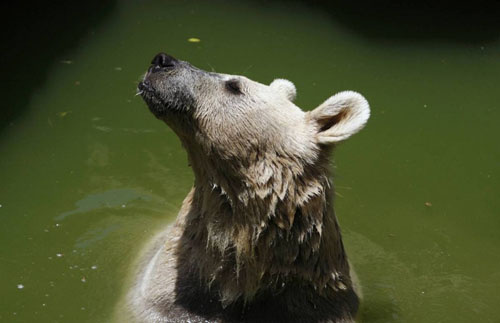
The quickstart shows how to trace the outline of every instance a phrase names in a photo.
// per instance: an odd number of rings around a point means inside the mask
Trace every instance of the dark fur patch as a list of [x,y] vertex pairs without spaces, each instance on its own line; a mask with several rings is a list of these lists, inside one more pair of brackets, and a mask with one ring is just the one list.
[[141,95],[147,104],[151,112],[158,118],[164,117],[169,113],[188,112],[186,111],[192,110],[195,101],[192,95],[185,91],[175,91],[167,96],[165,96],[146,84],[141,82],[138,88],[142,91]]
[[278,290],[271,288],[261,290],[251,302],[238,301],[226,307],[219,302],[215,288],[210,290],[205,288],[195,273],[192,272],[179,278],[176,283],[176,293],[178,297],[175,302],[179,313],[173,312],[168,313],[177,319],[179,315],[188,315],[190,320],[194,322],[212,322],[216,321],[258,323],[262,322],[293,323],[306,322],[310,323],[331,322],[351,322],[359,306],[358,298],[352,288],[340,291],[330,292],[325,295],[319,295],[315,289],[306,281],[296,281],[288,284],[281,280],[276,283],[283,287]]

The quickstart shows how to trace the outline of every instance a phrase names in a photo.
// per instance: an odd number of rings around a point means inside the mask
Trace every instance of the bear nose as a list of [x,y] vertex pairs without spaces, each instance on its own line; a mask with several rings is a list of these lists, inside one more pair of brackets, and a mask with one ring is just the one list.
[[171,56],[167,54],[163,53],[158,53],[153,59],[151,63],[153,67],[166,68],[170,68],[175,67],[175,66],[178,62],[178,60]]

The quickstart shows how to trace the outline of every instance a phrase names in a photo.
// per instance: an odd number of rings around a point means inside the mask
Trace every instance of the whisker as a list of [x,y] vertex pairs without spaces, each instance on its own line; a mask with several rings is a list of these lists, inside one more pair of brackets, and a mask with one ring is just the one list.
[[212,72],[216,72],[214,68],[211,64],[207,62],[207,63],[211,69]]
[[253,67],[253,65],[249,65],[243,72],[243,74],[247,72],[249,69]]

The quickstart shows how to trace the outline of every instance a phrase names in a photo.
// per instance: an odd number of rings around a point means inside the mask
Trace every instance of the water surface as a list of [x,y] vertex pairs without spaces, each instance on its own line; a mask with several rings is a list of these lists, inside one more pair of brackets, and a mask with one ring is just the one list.
[[[361,316],[364,322],[497,322],[499,315],[500,258],[498,252],[500,241],[499,169],[500,147],[498,143],[500,52],[500,42],[465,43],[456,41],[376,39],[360,35],[325,12],[299,3],[277,4],[191,1],[135,1],[118,3],[112,13],[78,42],[77,46],[54,60],[44,83],[30,94],[28,106],[0,133],[0,322],[110,322],[115,304],[123,293],[128,269],[143,242],[175,217],[181,202],[193,183],[193,176],[182,147],[173,132],[150,114],[142,100],[134,95],[137,83],[153,55],[162,50],[207,70],[243,75],[266,84],[278,77],[291,79],[298,88],[297,105],[310,110],[334,93],[347,89],[362,92],[372,105],[372,116],[366,128],[335,150],[336,207],[350,257],[362,281],[364,298]],[[201,42],[188,42],[193,36]]]

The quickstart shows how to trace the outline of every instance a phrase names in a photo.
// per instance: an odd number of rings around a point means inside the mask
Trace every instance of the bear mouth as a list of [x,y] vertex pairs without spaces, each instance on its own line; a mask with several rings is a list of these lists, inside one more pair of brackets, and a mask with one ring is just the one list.
[[145,100],[148,105],[151,103],[160,103],[161,99],[161,98],[158,93],[151,84],[147,81],[142,81],[138,84],[137,91],[137,95],[139,95]]
[[149,82],[148,82],[144,80],[139,83],[137,89],[137,95],[141,95],[143,97],[146,95],[150,94],[154,94],[156,92]]
[[139,83],[137,90],[138,90],[137,95],[140,95],[146,103],[149,109],[157,118],[162,119],[169,115],[178,114],[183,114],[189,111],[190,107],[194,106],[194,98],[189,94],[177,89],[171,89],[171,92],[165,94],[158,90],[149,83],[147,79]]
[[158,118],[162,116],[165,112],[167,104],[154,88],[151,85],[148,81],[142,81],[138,84],[137,91],[138,89],[137,95],[140,95],[146,103],[152,113]]

